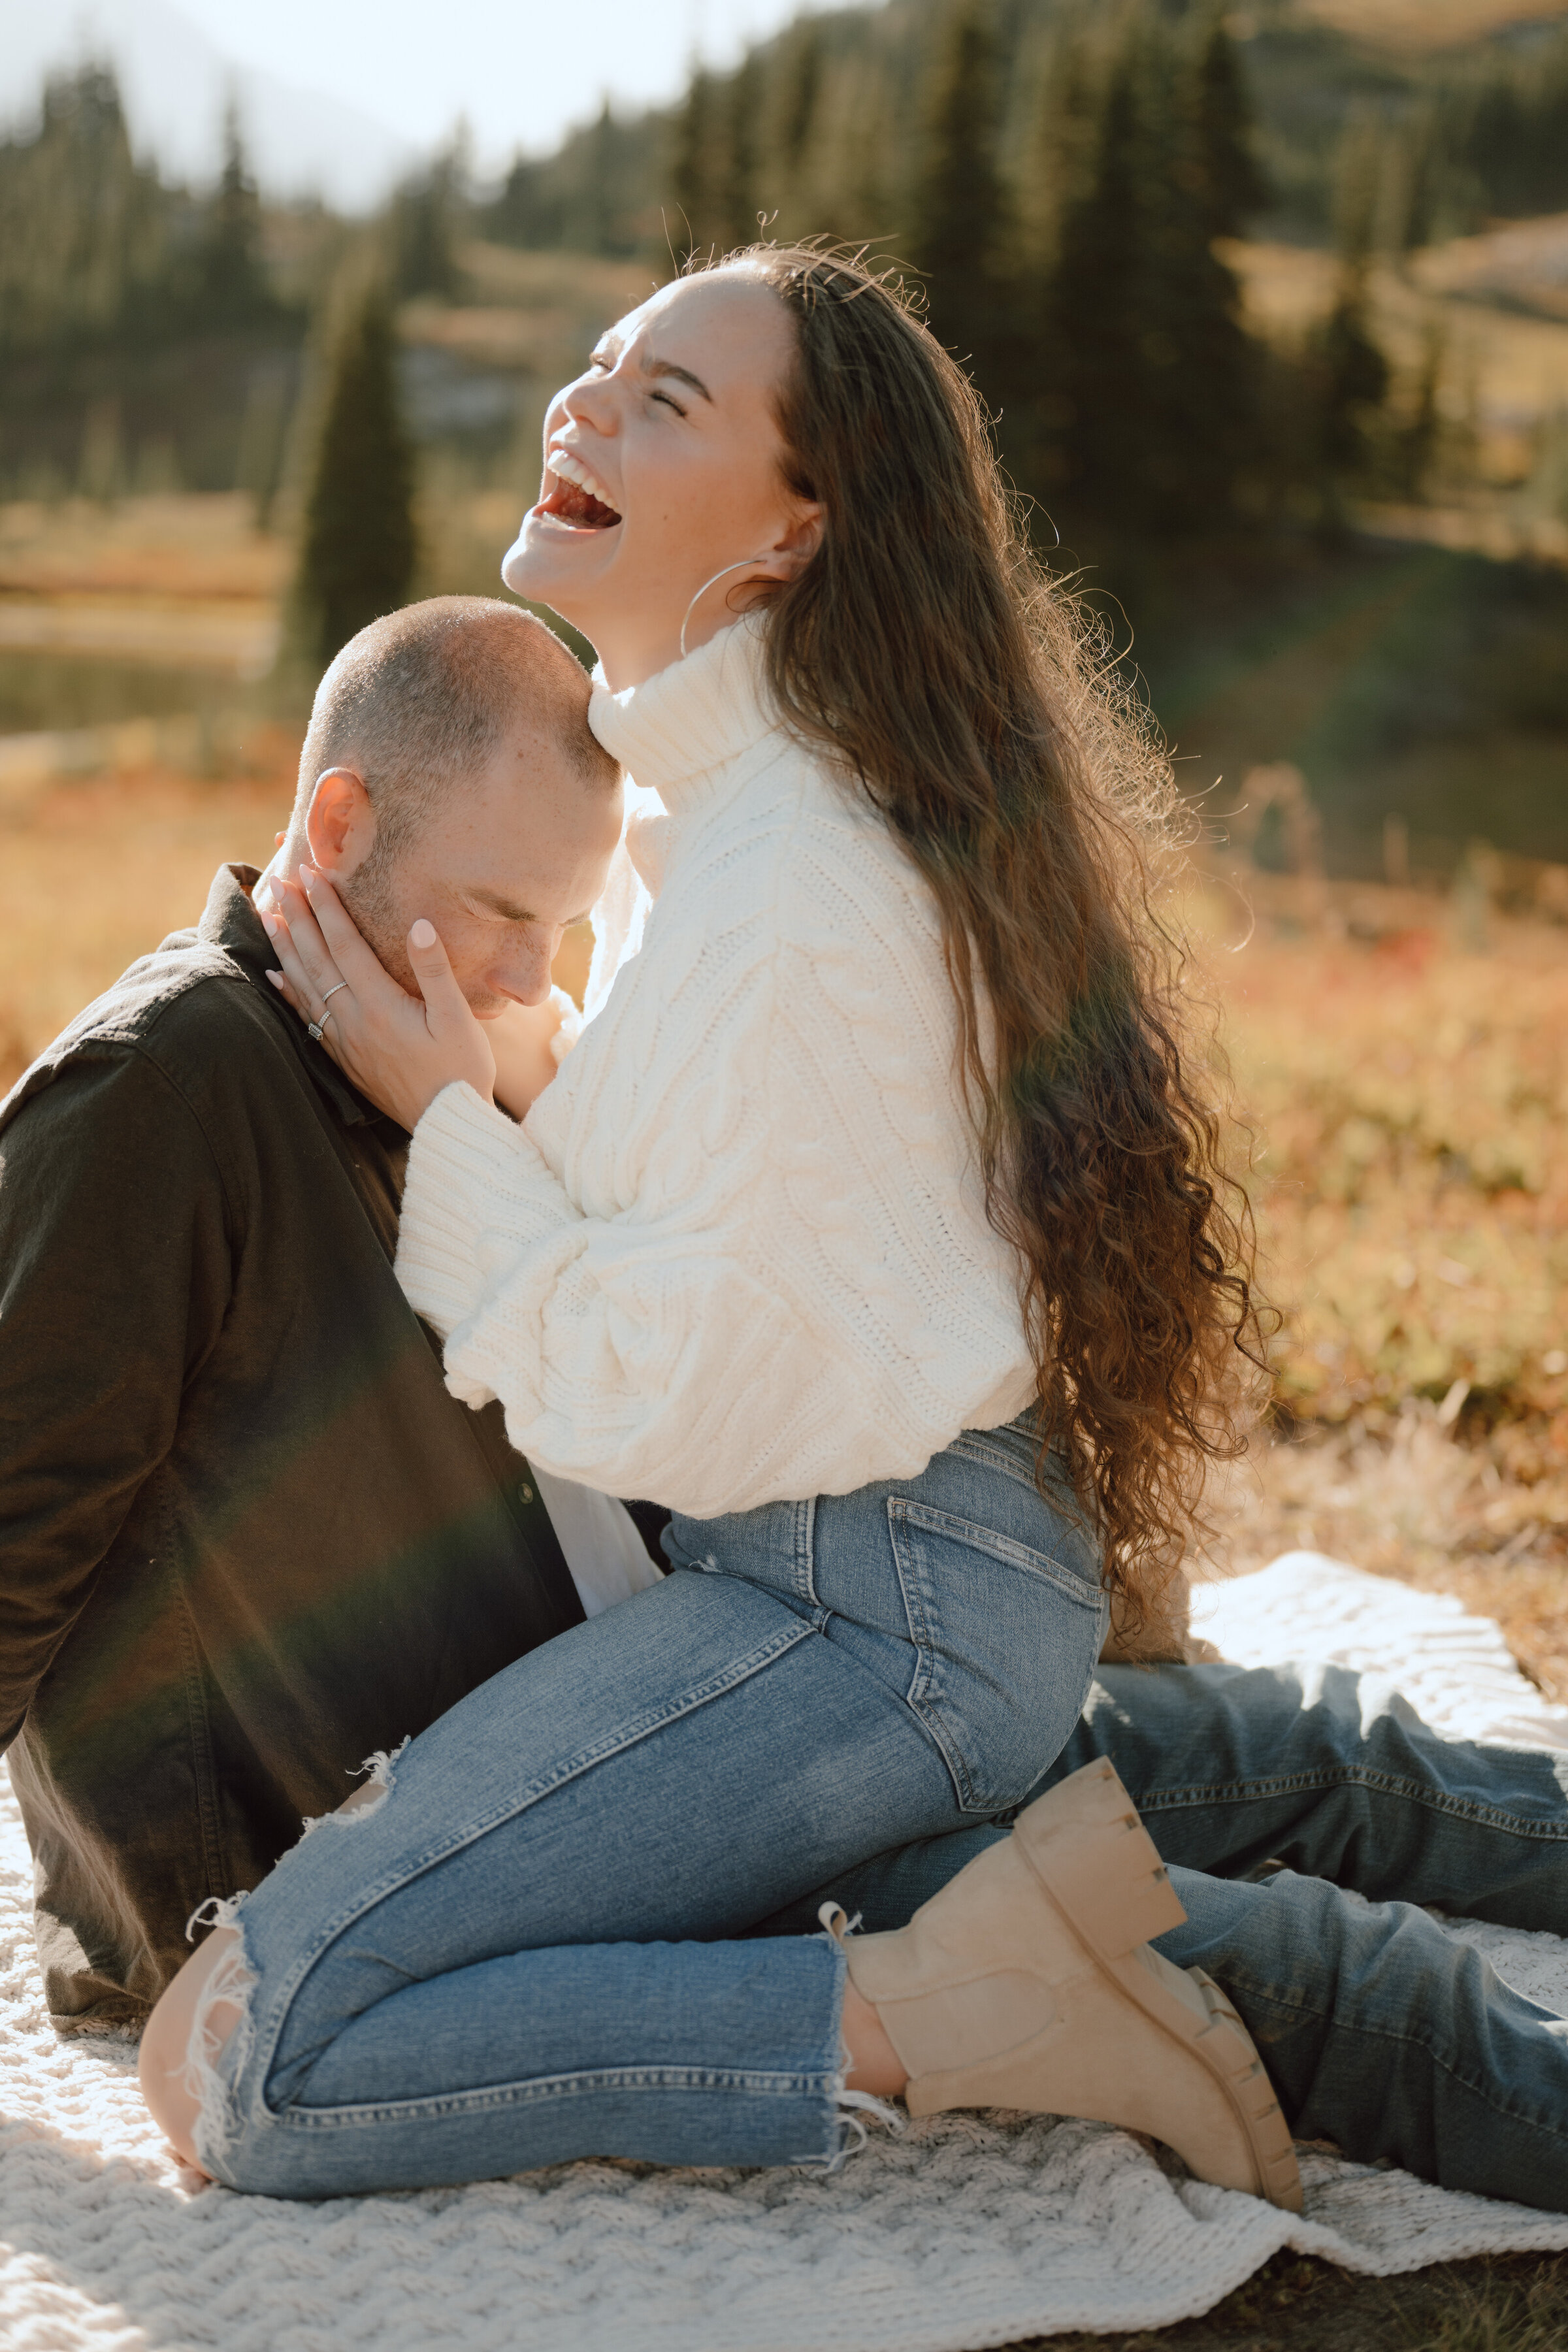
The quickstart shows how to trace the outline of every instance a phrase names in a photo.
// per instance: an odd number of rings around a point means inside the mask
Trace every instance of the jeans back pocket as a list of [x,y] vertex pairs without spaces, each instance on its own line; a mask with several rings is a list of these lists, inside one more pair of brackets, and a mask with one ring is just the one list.
[[1079,1717],[1102,1639],[1106,1611],[1105,1595],[1080,1573],[1016,1538],[932,1505],[895,1494],[886,1501],[892,1551],[916,1661],[906,1701],[942,1755],[963,1809],[985,1815],[1016,1805],[1055,1760]]

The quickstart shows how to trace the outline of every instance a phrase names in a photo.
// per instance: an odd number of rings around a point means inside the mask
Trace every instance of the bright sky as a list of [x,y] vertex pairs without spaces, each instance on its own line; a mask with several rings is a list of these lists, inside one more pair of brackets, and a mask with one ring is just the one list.
[[507,159],[518,145],[547,150],[568,126],[596,111],[605,93],[630,104],[663,101],[681,88],[694,49],[720,66],[733,62],[748,39],[768,34],[804,11],[808,0],[596,0],[584,7],[536,0],[179,0],[180,10],[235,62],[258,67],[288,82],[344,100],[423,147],[436,143],[464,113],[472,126],[481,164]]

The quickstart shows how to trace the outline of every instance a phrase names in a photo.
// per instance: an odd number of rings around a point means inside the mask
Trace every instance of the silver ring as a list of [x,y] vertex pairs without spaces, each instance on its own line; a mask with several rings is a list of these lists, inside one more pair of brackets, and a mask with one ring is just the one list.
[[350,984],[346,982],[340,982],[325,992],[323,998],[323,1006],[330,1003],[331,996]]
[[329,1009],[324,1009],[321,1023],[313,1020],[308,1024],[307,1034],[314,1042],[321,1042],[323,1038],[325,1023],[333,1016]]

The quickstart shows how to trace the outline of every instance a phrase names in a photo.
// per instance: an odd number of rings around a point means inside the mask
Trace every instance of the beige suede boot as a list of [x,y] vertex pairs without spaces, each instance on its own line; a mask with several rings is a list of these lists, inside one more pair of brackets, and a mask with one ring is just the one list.
[[1010,1836],[971,1862],[898,1932],[854,1937],[845,1942],[850,1982],[874,2007],[909,2076],[905,2104],[916,2116],[957,2107],[997,2106],[1105,2120],[1168,2143],[1197,2178],[1299,2210],[1302,2200],[1290,2135],[1252,2040],[1221,1990],[1200,1969],[1181,1969],[1148,1948],[1147,1939],[1181,1924],[1186,1915],[1112,1765],[1101,1759],[1068,1778],[1021,1813]]

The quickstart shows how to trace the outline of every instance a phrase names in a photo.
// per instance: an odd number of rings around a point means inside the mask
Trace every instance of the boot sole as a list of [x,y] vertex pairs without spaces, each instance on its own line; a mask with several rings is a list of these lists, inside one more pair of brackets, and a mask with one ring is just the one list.
[[[1251,2035],[1219,1986],[1201,1969],[1180,1969],[1158,1954],[1139,1950],[1155,1937],[1184,1922],[1187,1916],[1113,1766],[1102,1759],[1058,1785],[1019,1817],[1013,1834],[1029,1868],[1062,1919],[1102,1970],[1161,2032],[1196,2056],[1217,2084],[1247,2140],[1258,2182],[1255,2193],[1287,2210],[1300,2211],[1303,2200],[1291,2136]],[[1169,1988],[1166,1979],[1186,1979],[1201,1994],[1201,2009]],[[1059,1835],[1074,1823],[1101,1831],[1091,1845]],[[1108,1856],[1103,1832],[1124,1822],[1125,1837]]]

